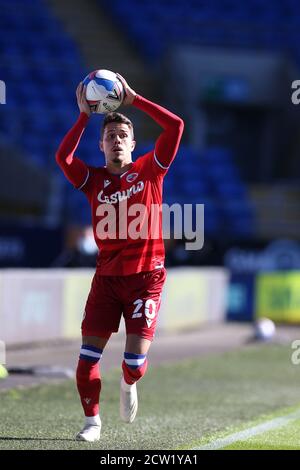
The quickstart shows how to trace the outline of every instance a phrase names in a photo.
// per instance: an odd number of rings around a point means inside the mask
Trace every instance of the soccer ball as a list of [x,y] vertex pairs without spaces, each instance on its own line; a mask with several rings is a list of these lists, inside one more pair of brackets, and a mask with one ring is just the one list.
[[260,318],[255,322],[254,326],[255,332],[255,339],[263,341],[267,341],[271,340],[274,336],[276,332],[276,329],[275,325],[273,321],[267,318]]
[[90,106],[92,112],[103,114],[115,111],[122,103],[124,96],[124,89],[122,84],[114,72],[104,69],[96,70],[92,72],[84,78],[83,83],[86,87],[86,98]]

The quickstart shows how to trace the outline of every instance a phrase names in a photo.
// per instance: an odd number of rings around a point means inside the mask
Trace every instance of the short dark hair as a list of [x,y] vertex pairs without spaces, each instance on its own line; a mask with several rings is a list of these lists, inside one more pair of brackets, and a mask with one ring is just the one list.
[[122,123],[128,125],[128,126],[132,132],[132,137],[133,135],[133,125],[130,119],[124,115],[120,113],[116,112],[111,112],[106,114],[102,124],[101,133],[101,139],[103,139],[105,128],[109,123]]

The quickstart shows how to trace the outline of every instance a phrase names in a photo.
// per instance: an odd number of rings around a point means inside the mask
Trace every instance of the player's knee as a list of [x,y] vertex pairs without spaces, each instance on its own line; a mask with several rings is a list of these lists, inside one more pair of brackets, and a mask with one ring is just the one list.
[[125,381],[130,384],[135,382],[142,378],[146,372],[148,363],[146,355],[129,353],[124,352],[124,360],[122,366]]
[[102,356],[103,350],[94,346],[86,345],[82,345],[80,351],[79,359],[81,360],[88,361],[86,362],[90,364],[94,364],[96,363],[100,360]]
[[93,346],[86,345],[82,345],[80,351],[79,359],[76,374],[77,378],[80,377],[82,378],[91,376],[93,370],[98,369],[98,363],[102,356],[103,350]]

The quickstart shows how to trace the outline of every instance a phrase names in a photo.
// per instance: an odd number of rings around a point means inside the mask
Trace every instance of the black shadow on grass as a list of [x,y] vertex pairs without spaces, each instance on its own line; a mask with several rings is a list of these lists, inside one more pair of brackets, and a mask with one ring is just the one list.
[[69,438],[32,438],[8,437],[1,437],[0,435],[0,441],[10,441],[8,440],[17,441],[58,441],[75,441],[75,439]]

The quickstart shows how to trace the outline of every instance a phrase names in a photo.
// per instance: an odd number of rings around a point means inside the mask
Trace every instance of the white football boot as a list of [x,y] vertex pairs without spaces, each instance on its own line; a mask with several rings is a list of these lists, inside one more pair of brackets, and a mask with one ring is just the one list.
[[76,440],[80,441],[91,442],[95,442],[100,440],[101,428],[101,420],[99,419],[97,423],[90,424],[88,419],[87,417],[87,421],[85,425],[81,431],[76,435]]
[[120,415],[121,419],[127,423],[132,423],[136,416],[138,408],[138,403],[137,390],[136,383],[129,385],[125,381],[123,376],[121,380],[120,391]]

